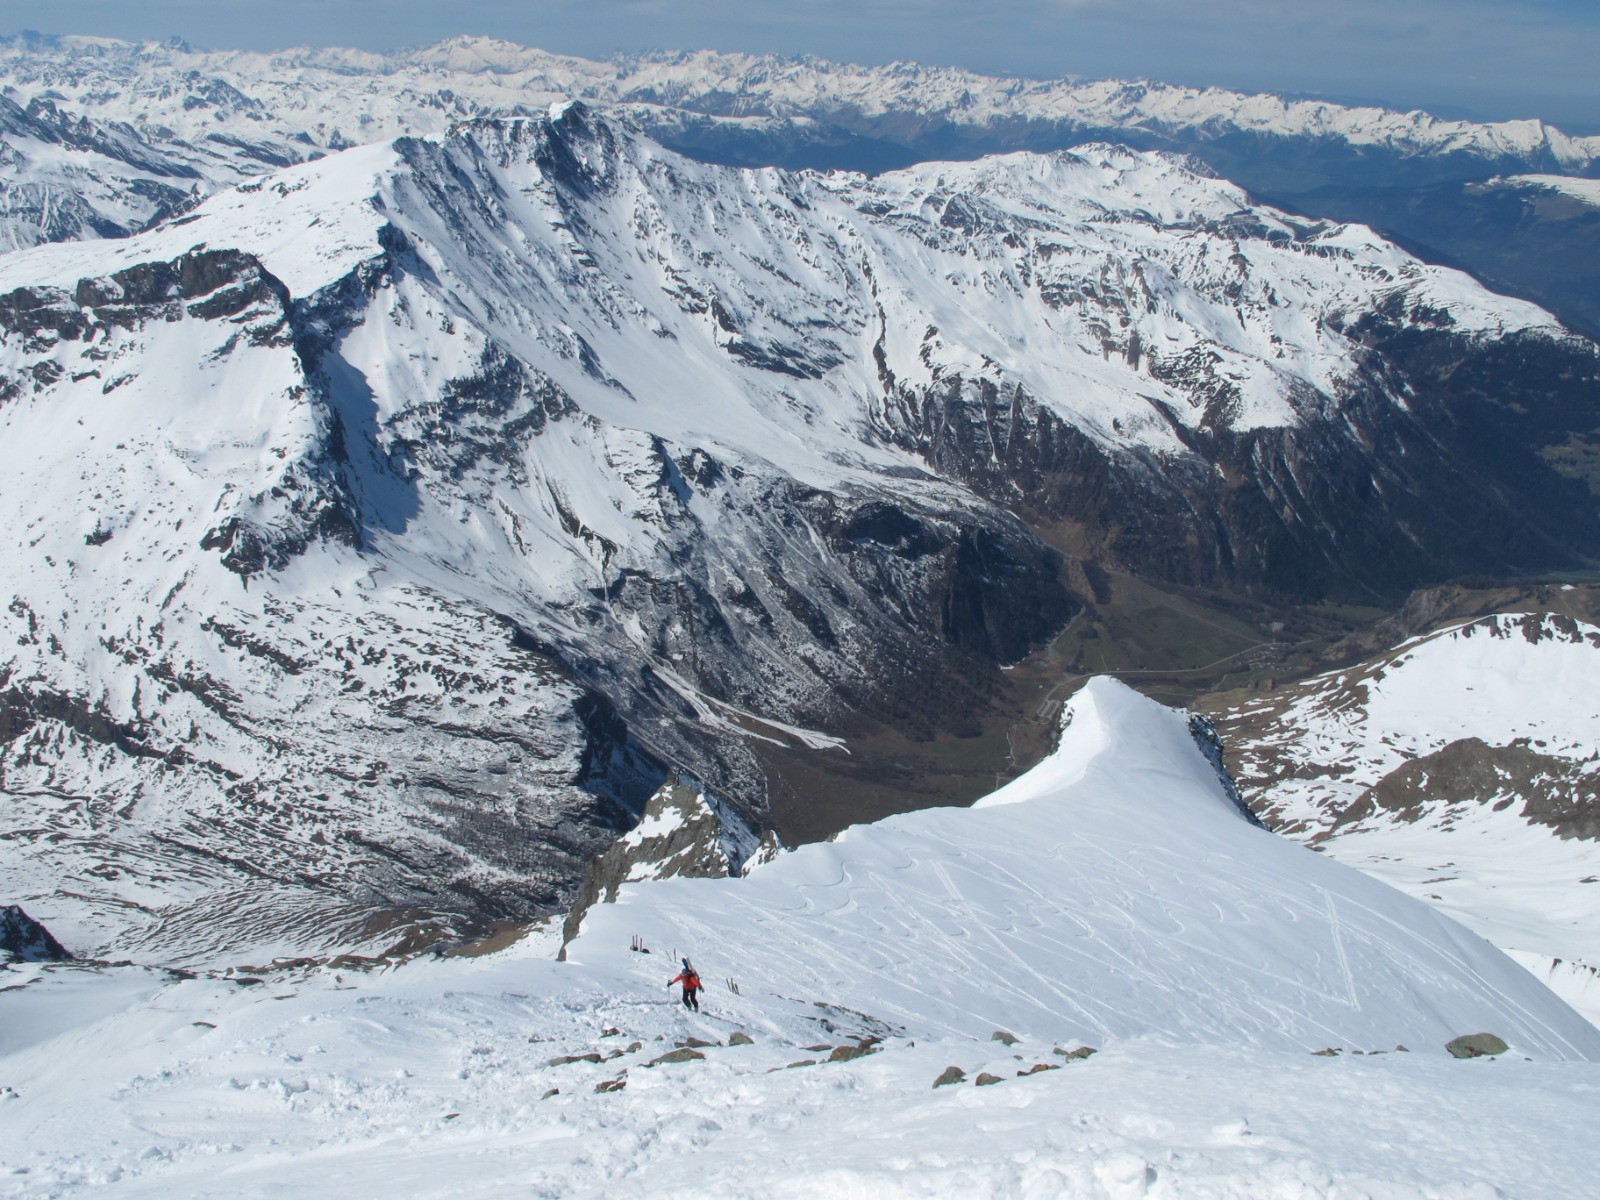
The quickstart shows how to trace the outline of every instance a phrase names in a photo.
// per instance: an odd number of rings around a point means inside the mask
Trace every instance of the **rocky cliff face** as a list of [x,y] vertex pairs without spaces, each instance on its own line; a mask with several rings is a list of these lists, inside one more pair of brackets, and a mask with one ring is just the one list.
[[[678,770],[755,830],[769,821],[761,746],[828,756],[860,719],[918,738],[967,732],[1008,664],[1049,638],[1075,613],[1061,552],[1163,578],[1309,597],[1390,588],[1460,567],[1568,561],[1600,545],[1587,516],[1558,541],[1529,537],[1545,492],[1581,500],[1595,351],[1541,313],[1418,263],[1359,229],[1295,222],[1177,160],[1106,147],[866,178],[707,168],[665,151],[627,124],[569,104],[537,119],[468,122],[447,136],[360,148],[241,187],[130,240],[49,247],[0,260],[0,428],[22,465],[0,496],[11,599],[0,680],[6,869],[31,905],[82,943],[163,955],[351,941],[419,911],[468,921],[561,909],[594,857]],[[1477,473],[1449,501],[1434,489],[1466,465]]]

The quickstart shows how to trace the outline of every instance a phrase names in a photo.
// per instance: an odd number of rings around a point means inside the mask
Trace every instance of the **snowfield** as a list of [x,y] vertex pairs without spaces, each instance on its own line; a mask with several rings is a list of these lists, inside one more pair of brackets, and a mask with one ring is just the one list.
[[[776,859],[744,880],[644,882],[592,913],[561,963],[540,935],[494,955],[421,960],[367,972],[326,964],[178,979],[154,968],[14,967],[0,977],[0,1196],[230,1196],[876,1196],[1291,1197],[1566,1198],[1586,1192],[1594,1155],[1570,1135],[1600,1117],[1600,1034],[1492,948],[1416,902],[1253,826],[1233,807],[1179,716],[1103,679],[1075,698],[1059,753],[978,808],[903,816]],[[687,1014],[665,990],[676,952],[693,954],[709,986],[704,1014]],[[1512,1046],[1501,1058],[1455,1062],[1443,1041],[1478,1030],[1500,1033]],[[950,1066],[965,1078],[935,1087]],[[638,933],[655,953],[629,950]]]

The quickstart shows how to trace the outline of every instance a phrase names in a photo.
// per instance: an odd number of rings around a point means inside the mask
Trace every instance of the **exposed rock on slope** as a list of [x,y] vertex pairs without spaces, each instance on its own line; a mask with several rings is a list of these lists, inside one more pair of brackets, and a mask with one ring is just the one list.
[[19,905],[0,906],[0,954],[5,960],[27,962],[52,962],[69,960],[73,957],[43,926],[29,916]]
[[566,939],[575,936],[589,908],[598,902],[614,903],[623,884],[676,877],[707,878],[738,876],[779,854],[781,846],[774,834],[754,831],[725,804],[712,797],[694,779],[674,776],[662,785],[647,802],[638,824],[590,864],[563,926]]

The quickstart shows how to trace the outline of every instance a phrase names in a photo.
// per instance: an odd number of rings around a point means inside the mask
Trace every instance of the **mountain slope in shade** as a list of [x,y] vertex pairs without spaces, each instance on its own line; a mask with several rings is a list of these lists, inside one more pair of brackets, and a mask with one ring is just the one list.
[[238,187],[134,239],[47,245],[0,258],[0,428],[18,463],[0,496],[13,596],[5,611],[3,776],[22,899],[73,944],[190,953],[369,937],[420,910],[505,918],[564,905],[586,861],[632,820],[672,768],[694,776],[757,828],[771,820],[761,747],[828,755],[870,721],[916,739],[971,732],[1007,665],[1052,635],[1076,612],[1055,548],[1172,580],[1303,595],[1397,588],[1431,573],[1563,562],[1600,545],[1600,523],[1571,518],[1588,491],[1555,448],[1582,460],[1595,404],[1596,351],[1539,310],[1412,259],[1358,227],[1299,224],[1175,159],[1107,147],[916,169],[877,178],[708,168],[576,104],[535,120],[468,122],[447,137],[363,147]]
[[[907,814],[780,857],[740,879],[624,883],[619,903],[594,908],[566,963],[540,957],[535,942],[481,957],[423,958],[375,973],[305,964],[248,978],[34,967],[6,973],[0,1015],[0,1158],[15,1196],[75,1195],[112,1185],[130,1197],[227,1191],[232,1196],[537,1192],[556,1195],[839,1194],[1224,1198],[1385,1196],[1412,1199],[1508,1194],[1550,1200],[1584,1192],[1593,1157],[1570,1133],[1595,1111],[1600,1034],[1482,940],[1386,886],[1252,826],[1234,805],[1182,716],[1101,678],[1075,697],[1058,754],[978,807]],[[1499,1032],[1512,1051],[1494,1059],[1457,1063],[1444,1044],[1461,1032]],[[708,985],[700,1014],[686,1012],[663,985],[690,954]]]
[[1594,975],[1600,964],[1600,764],[1600,694],[1592,683],[1600,649],[1600,627],[1551,614],[1492,615],[1412,640],[1357,668],[1331,673],[1237,707],[1219,720],[1242,791],[1269,824],[1435,905],[1523,961],[1593,1018],[1600,1017]]

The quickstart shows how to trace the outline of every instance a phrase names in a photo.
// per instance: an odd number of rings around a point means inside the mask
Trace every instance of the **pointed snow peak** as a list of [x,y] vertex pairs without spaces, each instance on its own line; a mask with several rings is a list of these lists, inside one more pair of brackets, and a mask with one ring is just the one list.
[[552,103],[542,116],[484,116],[462,121],[451,128],[445,141],[469,143],[503,168],[523,164],[533,164],[550,183],[586,191],[607,192],[617,183],[619,165],[624,158],[638,160],[659,148],[624,120],[597,112],[580,100],[569,99]]
[[1238,807],[1219,780],[1214,766],[1196,743],[1185,714],[1157,703],[1109,675],[1092,678],[1068,703],[1062,715],[1062,734],[1057,750],[1034,770],[977,802],[974,807],[985,808],[1058,796],[1086,780],[1101,779],[1125,794],[1168,797],[1177,794],[1210,797],[1237,813]]

